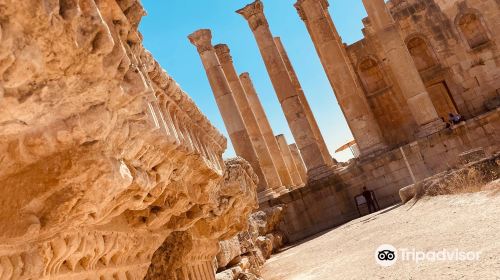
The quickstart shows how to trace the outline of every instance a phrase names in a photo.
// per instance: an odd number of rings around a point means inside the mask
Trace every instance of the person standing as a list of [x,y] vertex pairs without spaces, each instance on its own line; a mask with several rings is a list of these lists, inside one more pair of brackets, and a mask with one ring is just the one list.
[[370,214],[375,212],[376,208],[373,199],[372,192],[368,190],[367,191],[366,185],[364,188],[363,186],[363,190],[362,194],[366,201],[368,208]]

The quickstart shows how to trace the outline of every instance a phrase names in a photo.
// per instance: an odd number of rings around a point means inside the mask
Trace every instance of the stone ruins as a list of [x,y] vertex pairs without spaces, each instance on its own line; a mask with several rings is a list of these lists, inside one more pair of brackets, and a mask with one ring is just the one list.
[[[248,72],[238,73],[227,45],[213,45],[210,29],[197,30],[188,37],[200,56],[230,139],[239,158],[222,160],[228,142],[143,46],[138,26],[145,13],[139,0],[0,0],[0,237],[0,279],[165,279],[188,280],[227,279],[259,279],[259,268],[283,243],[296,241],[358,217],[354,199],[365,186],[376,193],[381,208],[400,202],[400,189],[457,166],[471,154],[495,155],[500,149],[500,12],[499,0],[362,0],[369,16],[364,20],[363,39],[351,45],[344,44],[328,11],[328,0],[298,0],[294,6],[308,31],[355,140],[350,147],[357,157],[345,164],[333,160],[281,39],[274,36],[266,19],[263,1],[257,0],[237,11],[252,31],[294,139],[293,144],[273,131]],[[466,121],[448,126],[449,113],[460,114]]]

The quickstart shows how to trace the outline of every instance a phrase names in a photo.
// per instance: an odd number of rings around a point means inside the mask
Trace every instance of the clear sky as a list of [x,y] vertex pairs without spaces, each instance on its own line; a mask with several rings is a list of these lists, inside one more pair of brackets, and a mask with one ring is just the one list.
[[[224,43],[230,47],[236,69],[240,73],[249,71],[275,133],[285,135],[290,144],[294,141],[271,83],[251,30],[243,17],[234,12],[254,0],[141,0],[148,14],[143,18],[140,29],[144,36],[144,44],[152,53],[162,66],[182,87],[223,134],[228,136],[220,115],[199,56],[194,46],[189,43],[187,36],[194,31],[201,28],[208,28],[212,30],[213,44]],[[339,160],[346,160],[351,155],[349,151],[338,154],[333,154],[337,148],[353,139],[342,114],[305,26],[293,6],[296,0],[263,0],[266,14],[273,36],[280,36],[289,55],[331,153]],[[330,12],[339,32],[346,43],[352,43],[362,38],[362,18],[366,16],[361,0],[330,0]],[[229,141],[229,147],[224,157],[235,156],[234,151]]]

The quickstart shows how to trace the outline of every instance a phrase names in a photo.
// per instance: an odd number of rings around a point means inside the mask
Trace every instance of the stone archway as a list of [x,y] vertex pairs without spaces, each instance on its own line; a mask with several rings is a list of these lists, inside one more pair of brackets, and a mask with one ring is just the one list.
[[414,61],[415,65],[419,71],[423,71],[433,67],[437,65],[437,62],[434,55],[432,51],[426,42],[423,38],[419,36],[411,37],[407,42],[407,47]]
[[368,94],[374,93],[387,87],[387,83],[377,61],[370,57],[368,57],[361,61],[358,67],[360,77],[367,93]]
[[456,23],[458,30],[459,30],[471,49],[475,49],[482,46],[486,44],[490,41],[487,30],[478,13],[468,12],[457,17]]

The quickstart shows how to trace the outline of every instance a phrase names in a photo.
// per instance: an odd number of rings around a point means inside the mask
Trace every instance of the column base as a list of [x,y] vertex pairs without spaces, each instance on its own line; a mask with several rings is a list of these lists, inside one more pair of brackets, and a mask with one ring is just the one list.
[[323,165],[308,171],[307,175],[308,179],[308,183],[313,181],[317,181],[334,174],[335,168],[334,166]]
[[267,190],[259,192],[257,195],[258,201],[260,203],[270,200],[279,196],[271,189],[267,189]]
[[305,187],[307,185],[304,183],[301,184],[296,186],[292,186],[290,187],[290,191],[291,191]]
[[386,151],[388,148],[388,146],[384,143],[378,143],[376,144],[371,146],[367,148],[362,149],[362,151],[360,148],[360,156],[358,157],[365,157],[363,156],[374,154],[374,153]]
[[289,192],[289,189],[288,188],[284,186],[281,186],[276,188],[275,187],[274,192],[280,196]]
[[438,132],[442,130],[446,127],[446,125],[442,120],[438,119],[430,123],[424,125],[420,127],[419,131],[417,132],[416,137],[419,138],[425,137]]

